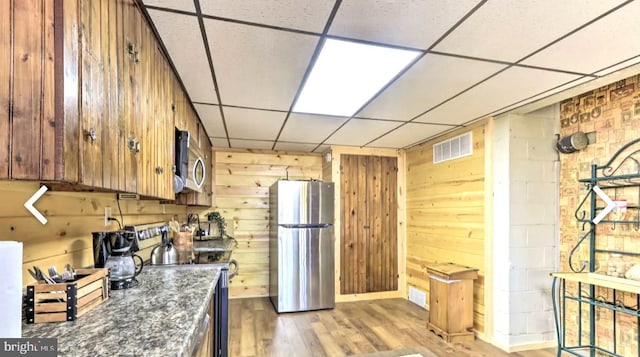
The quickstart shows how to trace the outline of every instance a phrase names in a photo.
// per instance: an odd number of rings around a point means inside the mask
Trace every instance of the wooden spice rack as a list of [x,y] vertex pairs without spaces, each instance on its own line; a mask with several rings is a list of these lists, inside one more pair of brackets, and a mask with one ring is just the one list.
[[36,323],[55,322],[73,321],[106,300],[109,294],[109,277],[108,269],[76,269],[78,279],[66,283],[48,284],[41,282],[27,286],[26,307],[26,322],[30,324]]

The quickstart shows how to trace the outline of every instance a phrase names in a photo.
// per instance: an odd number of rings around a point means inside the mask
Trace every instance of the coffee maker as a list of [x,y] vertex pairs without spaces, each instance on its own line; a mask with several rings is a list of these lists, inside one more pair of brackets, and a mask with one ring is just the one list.
[[[143,261],[141,257],[132,253],[138,250],[135,238],[134,233],[129,231],[116,231],[112,232],[93,232],[93,238],[94,266],[97,268],[109,268],[109,277],[111,289],[116,290],[131,288],[137,286],[139,283],[136,277],[141,271],[143,267]],[[139,260],[137,266],[135,260]]]

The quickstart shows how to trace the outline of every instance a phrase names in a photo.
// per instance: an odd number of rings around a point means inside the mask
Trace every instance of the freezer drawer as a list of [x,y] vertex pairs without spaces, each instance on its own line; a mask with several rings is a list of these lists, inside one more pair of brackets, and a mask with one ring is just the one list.
[[335,307],[334,266],[334,243],[333,226],[323,228],[278,228],[277,257],[278,261],[277,268],[277,281],[271,294],[272,301],[278,312],[286,312],[301,311],[331,308]]

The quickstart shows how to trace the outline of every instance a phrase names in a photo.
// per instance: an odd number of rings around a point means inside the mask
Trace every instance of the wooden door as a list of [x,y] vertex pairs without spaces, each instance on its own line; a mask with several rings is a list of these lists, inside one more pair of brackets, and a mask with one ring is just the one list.
[[341,269],[341,294],[348,294],[398,290],[397,248],[397,159],[393,157],[350,155],[341,155],[341,249],[340,253]]

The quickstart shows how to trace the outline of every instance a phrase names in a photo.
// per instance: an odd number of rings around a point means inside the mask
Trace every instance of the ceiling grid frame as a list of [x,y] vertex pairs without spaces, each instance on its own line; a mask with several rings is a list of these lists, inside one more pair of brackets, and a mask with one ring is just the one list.
[[[623,59],[617,58],[615,62],[588,73],[569,69],[535,65],[526,62],[527,59],[580,31],[616,12],[624,9],[634,0],[628,0],[611,7],[568,32],[558,36],[552,41],[514,62],[505,61],[498,58],[484,58],[462,54],[439,51],[436,46],[463,23],[479,9],[492,0],[479,1],[470,11],[427,48],[423,50],[418,59],[409,65],[344,122],[322,141],[314,143],[291,141],[291,134],[286,139],[281,137],[292,114],[300,114],[292,111],[293,106],[312,68],[324,40],[330,38],[402,49],[416,49],[411,46],[395,43],[388,43],[371,38],[353,38],[331,33],[332,21],[339,15],[341,0],[334,1],[331,13],[321,33],[276,25],[251,21],[241,17],[231,18],[203,12],[199,0],[193,0],[195,12],[187,11],[185,6],[173,8],[165,1],[153,0],[136,0],[149,20],[148,10],[164,11],[180,16],[193,16],[197,18],[207,54],[212,79],[214,83],[218,103],[191,102],[191,105],[197,104],[217,106],[225,131],[224,136],[229,147],[234,148],[232,141],[245,140],[239,135],[230,136],[224,107],[268,112],[279,112],[284,114],[286,110],[276,110],[251,106],[224,104],[224,88],[220,88],[217,82],[214,61],[215,55],[208,46],[207,36],[204,19],[236,23],[244,26],[265,28],[302,35],[310,35],[320,37],[284,120],[273,140],[266,140],[272,142],[271,150],[276,150],[279,142],[293,145],[299,143],[302,151],[307,151],[311,144],[315,145],[312,152],[325,148],[331,137],[344,128],[352,119],[367,120],[373,125],[377,123],[394,122],[399,123],[394,128],[374,137],[363,144],[350,146],[369,147],[377,147],[374,143],[411,123],[422,125],[440,125],[444,130],[422,140],[398,144],[397,149],[406,149],[438,136],[456,128],[468,125],[484,117],[523,107],[576,86],[591,82],[613,72],[636,67],[640,61],[640,54]],[[507,67],[467,87],[414,117],[407,119],[393,117],[385,118],[369,115],[359,115],[370,103],[375,102],[381,93],[392,89],[393,84],[427,54],[433,54],[501,64]],[[512,68],[519,68],[563,73],[580,77],[566,82],[552,85],[540,92],[518,98],[499,107],[490,108],[485,115],[465,119],[459,124],[431,123],[418,121],[420,117],[468,92],[486,82],[493,81],[498,75]],[[151,20],[155,35],[159,37],[162,49],[183,88],[185,88],[181,75],[176,69],[154,24]],[[209,133],[211,139],[221,140],[221,133]],[[153,5],[154,1],[159,1],[160,5]],[[318,114],[318,120],[322,121],[322,116]],[[205,118],[199,118],[204,125]],[[192,96],[187,92],[190,102]]]

